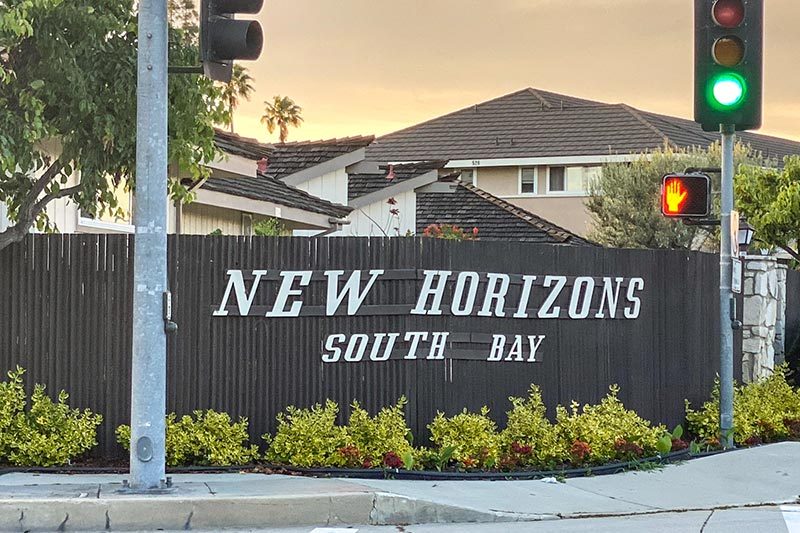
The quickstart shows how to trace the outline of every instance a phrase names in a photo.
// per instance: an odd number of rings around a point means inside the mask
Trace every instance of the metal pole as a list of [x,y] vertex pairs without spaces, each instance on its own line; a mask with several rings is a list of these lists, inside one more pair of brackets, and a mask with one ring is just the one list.
[[167,224],[167,41],[167,0],[139,0],[138,25],[137,149],[134,223],[136,230],[134,253],[133,338],[132,365],[130,485],[133,490],[144,491],[163,487],[165,478],[166,338],[163,305],[163,296],[167,288],[166,230]]
[[730,228],[731,214],[734,207],[734,193],[733,189],[734,167],[733,157],[735,134],[735,127],[731,125],[721,125],[722,151],[720,248],[720,441],[725,449],[733,448],[733,333],[732,322],[737,317],[731,316],[733,294],[731,286],[732,280],[732,237]]

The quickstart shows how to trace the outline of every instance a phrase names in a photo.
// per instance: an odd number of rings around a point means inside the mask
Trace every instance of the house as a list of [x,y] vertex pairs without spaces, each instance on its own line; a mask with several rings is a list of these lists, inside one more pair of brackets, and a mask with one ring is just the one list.
[[[350,210],[347,221],[339,231],[324,233],[337,236],[401,236],[419,234],[430,224],[446,224],[457,225],[470,229],[477,228],[481,239],[496,239],[571,245],[592,244],[575,234],[477,188],[459,182],[460,172],[449,169],[447,160],[427,161],[396,165],[365,159],[373,139],[367,136],[343,139],[274,145],[265,166],[259,173],[259,179],[276,180],[333,203],[346,205]],[[294,230],[293,235],[319,235],[320,231]]]
[[[205,235],[217,231],[230,235],[252,235],[255,223],[268,218],[279,219],[283,228],[289,231],[311,231],[316,234],[332,232],[339,229],[353,209],[320,198],[278,179],[258,173],[259,162],[266,163],[273,152],[282,150],[248,138],[217,131],[215,141],[222,154],[208,165],[210,177],[193,183],[190,177],[182,176],[179,169],[171,168],[170,175],[179,177],[195,196],[194,201],[188,204],[168,203],[168,233]],[[132,216],[133,196],[123,187],[118,187],[115,193],[121,208],[121,213],[104,213],[96,217],[87,216],[70,199],[60,199],[50,203],[45,212],[61,233],[133,233]],[[0,231],[4,230],[9,223],[4,205],[0,202]],[[371,137],[360,141],[361,148],[372,141]],[[299,164],[293,169],[299,172],[305,169]],[[54,145],[49,151],[57,153],[58,147]],[[315,168],[313,161],[309,160],[308,168]],[[69,184],[78,183],[76,176]]]
[[[459,171],[463,180],[501,199],[581,235],[587,234],[592,221],[584,205],[590,182],[598,176],[603,163],[631,161],[641,153],[667,145],[678,147],[706,146],[718,140],[718,134],[704,132],[692,121],[639,110],[624,104],[608,104],[531,88],[525,89],[451,113],[379,138],[367,148],[366,158],[370,160],[403,163],[437,160],[448,160],[447,168]],[[763,153],[765,157],[781,160],[787,155],[800,154],[800,143],[750,132],[737,133],[737,138]]]

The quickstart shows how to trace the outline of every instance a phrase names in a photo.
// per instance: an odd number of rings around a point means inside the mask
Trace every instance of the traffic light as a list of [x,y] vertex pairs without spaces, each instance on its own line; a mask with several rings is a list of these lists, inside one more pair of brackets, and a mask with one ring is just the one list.
[[234,60],[254,60],[259,57],[263,46],[263,33],[260,23],[254,20],[235,20],[235,15],[242,13],[247,14],[256,14],[261,10],[264,0],[201,0],[201,16],[200,39],[201,59],[205,75],[209,78],[227,83],[231,80]]
[[762,117],[763,37],[764,0],[695,0],[695,119],[705,131],[719,131],[721,125],[734,125],[736,130],[758,129],[761,125]]
[[661,195],[661,209],[664,216],[677,218],[706,217],[710,214],[710,179],[707,175],[699,174],[669,174],[663,177]]

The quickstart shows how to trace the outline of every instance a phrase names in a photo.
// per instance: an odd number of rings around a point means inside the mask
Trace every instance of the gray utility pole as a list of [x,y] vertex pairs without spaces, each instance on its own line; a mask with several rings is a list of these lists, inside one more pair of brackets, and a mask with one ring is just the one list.
[[720,246],[720,423],[721,443],[725,449],[733,448],[733,330],[732,325],[736,317],[732,315],[734,309],[732,287],[732,248],[731,213],[734,207],[734,192],[733,188],[734,168],[734,153],[735,127],[731,125],[720,125],[722,142],[721,203]]
[[167,249],[166,234],[167,212],[167,122],[168,118],[167,53],[168,26],[167,17],[167,0],[140,0],[138,20],[137,149],[134,224],[136,229],[134,259],[133,330],[131,412],[130,489],[144,491],[163,488],[165,480],[166,345],[164,297],[167,290]]

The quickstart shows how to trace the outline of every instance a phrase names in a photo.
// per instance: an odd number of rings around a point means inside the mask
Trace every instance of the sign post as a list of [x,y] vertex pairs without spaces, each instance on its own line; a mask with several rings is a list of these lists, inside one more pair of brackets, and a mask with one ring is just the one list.
[[733,338],[733,330],[732,325],[736,319],[732,314],[735,309],[732,288],[732,261],[733,255],[731,224],[734,199],[733,183],[734,169],[733,152],[735,136],[734,125],[721,125],[722,147],[720,251],[720,438],[721,444],[727,449],[733,447]]
[[133,340],[132,355],[131,410],[130,488],[135,491],[149,491],[165,488],[166,345],[164,295],[167,289],[167,252],[166,233],[167,211],[167,110],[167,45],[167,0],[140,0],[138,20],[137,142],[135,208],[133,221],[136,229],[134,248]]

